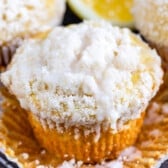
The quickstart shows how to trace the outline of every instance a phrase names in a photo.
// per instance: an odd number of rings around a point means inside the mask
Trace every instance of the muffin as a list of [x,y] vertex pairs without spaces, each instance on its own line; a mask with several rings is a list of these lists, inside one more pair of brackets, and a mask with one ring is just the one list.
[[[158,52],[161,56],[163,58],[164,68],[168,69],[167,68],[168,58],[168,12],[168,1],[162,0],[135,0],[133,9],[133,13],[136,27],[145,38],[150,44],[151,46],[156,48]],[[165,65],[166,63],[166,67]]]
[[55,25],[59,24],[61,22],[62,18],[65,8],[65,1],[63,0],[28,0],[30,1],[24,0],[15,0],[14,2],[11,0],[7,0],[3,1],[0,1],[0,67],[2,68],[6,66],[9,62],[17,47],[22,43],[23,39],[30,37],[31,38],[35,38],[41,36],[42,33],[48,30]]
[[28,112],[29,120],[34,131],[35,136],[41,145],[51,153],[55,154],[59,159],[66,160],[72,159],[81,160],[85,163],[90,163],[99,162],[105,159],[111,159],[116,157],[122,149],[134,143],[140,130],[143,121],[143,117],[148,103],[156,93],[162,81],[162,72],[160,59],[155,51],[150,49],[140,38],[132,33],[127,29],[121,29],[117,27],[112,27],[111,23],[101,22],[87,21],[77,25],[73,25],[66,27],[58,27],[54,29],[42,40],[29,40],[22,45],[17,51],[11,63],[8,67],[7,71],[1,74],[1,80],[11,93],[15,95],[19,101],[21,106]]

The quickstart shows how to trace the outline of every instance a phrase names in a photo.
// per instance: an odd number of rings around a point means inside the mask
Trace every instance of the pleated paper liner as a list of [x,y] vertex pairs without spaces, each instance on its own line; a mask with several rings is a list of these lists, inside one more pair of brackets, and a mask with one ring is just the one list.
[[23,40],[22,38],[16,38],[16,39],[10,42],[2,44],[0,44],[0,72],[4,71],[6,67],[10,62],[13,56],[16,51],[16,50],[21,44]]
[[20,108],[19,104],[16,99],[7,92],[5,88],[1,87],[1,96],[2,100],[0,120],[0,147],[8,157],[17,160],[18,165],[22,167],[29,168],[33,168],[37,167],[42,168],[44,167],[49,168],[61,166],[69,164],[73,167],[78,168],[78,167],[87,168],[98,168],[102,167],[113,168],[113,167],[118,168],[115,164],[121,164],[125,168],[153,168],[157,167],[159,168],[162,160],[167,157],[168,153],[168,106],[166,103],[162,103],[164,96],[157,97],[157,102],[152,102],[148,110],[143,127],[136,144],[127,151],[122,153],[116,161],[107,161],[101,164],[97,165],[82,165],[82,162],[76,162],[72,160],[68,162],[61,163],[60,160],[53,156],[43,149],[42,149],[38,143],[34,138],[32,130],[28,121],[26,111]]
[[168,47],[167,46],[163,46],[152,42],[147,40],[149,45],[152,46],[150,47],[156,49],[156,50],[160,56],[162,60],[162,65],[164,70],[168,71]]
[[7,66],[10,62],[17,49],[17,48],[21,46],[24,40],[31,39],[41,39],[45,38],[48,33],[49,33],[51,29],[49,28],[43,32],[39,32],[35,34],[32,34],[28,36],[28,35],[23,37],[21,36],[22,37],[17,37],[17,38],[9,42],[3,43],[1,44],[0,42],[0,72],[3,72],[6,68]]

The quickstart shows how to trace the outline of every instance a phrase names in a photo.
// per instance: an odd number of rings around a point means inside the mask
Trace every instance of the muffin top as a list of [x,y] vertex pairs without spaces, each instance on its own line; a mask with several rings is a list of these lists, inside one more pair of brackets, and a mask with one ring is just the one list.
[[164,46],[167,46],[168,44],[168,1],[166,0],[135,0],[134,4],[133,15],[134,13],[135,22],[136,26],[145,37],[146,38],[150,41],[157,44]]
[[162,80],[161,60],[154,50],[151,50],[142,40],[127,29],[121,29],[117,27],[112,27],[110,23],[87,21],[78,25],[72,25],[68,27],[58,27],[51,31],[44,40],[30,40],[24,43],[18,50],[6,72],[2,73],[1,78],[3,83],[18,99],[22,107],[43,119],[59,124],[65,124],[67,127],[80,125],[85,126],[95,124],[108,123],[112,129],[118,130],[117,122],[123,123],[131,119],[134,119],[140,116],[147,106],[149,101],[156,93]]
[[1,0],[0,3],[0,44],[3,43],[10,41],[18,37],[23,37],[36,34],[36,33],[45,31],[45,30],[54,25],[60,23],[64,9],[65,5],[65,1],[63,0],[10,0]]

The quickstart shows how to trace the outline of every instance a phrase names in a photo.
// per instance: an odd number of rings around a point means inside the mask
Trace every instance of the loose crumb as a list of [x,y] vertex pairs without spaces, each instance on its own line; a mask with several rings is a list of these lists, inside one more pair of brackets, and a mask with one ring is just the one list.
[[29,154],[27,153],[22,153],[22,157],[26,160],[29,158]]

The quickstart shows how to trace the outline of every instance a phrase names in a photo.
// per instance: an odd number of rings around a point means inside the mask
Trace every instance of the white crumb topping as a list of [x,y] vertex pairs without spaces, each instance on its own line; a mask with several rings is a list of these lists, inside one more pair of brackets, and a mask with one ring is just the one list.
[[[95,168],[122,168],[124,167],[124,163],[125,161],[128,162],[135,161],[137,159],[143,158],[142,157],[141,151],[136,148],[137,147],[132,146],[130,147],[129,147],[122,151],[120,155],[119,155],[117,159],[109,161],[103,161],[100,163],[94,165]],[[81,161],[77,161],[74,159],[71,160],[62,162],[58,167],[59,168],[79,168],[83,166],[83,162]],[[90,166],[89,164],[88,167]]]
[[143,141],[141,144],[142,147],[147,147],[151,145],[152,143],[153,145],[153,141],[151,140],[146,140],[148,141]]
[[29,158],[29,154],[27,153],[22,153],[22,157],[26,160]]
[[35,164],[38,165],[40,164],[40,161],[39,160],[35,160]]
[[162,135],[162,133],[159,129],[156,129],[152,130],[150,133],[149,131],[149,135],[155,138],[157,138]]
[[[96,168],[123,168],[123,162],[119,160],[112,160],[114,161],[106,162],[102,162],[101,164],[97,164],[93,166]],[[65,161],[58,166],[58,168],[80,168],[83,164],[83,162],[81,161],[76,161],[73,159],[69,161]]]
[[112,27],[110,23],[88,21],[81,24],[67,27],[57,27],[43,40],[39,41],[29,40],[19,49],[7,71],[1,75],[2,83],[8,87],[11,92],[16,95],[22,107],[32,112],[37,115],[42,119],[49,119],[48,125],[54,123],[58,124],[64,123],[66,127],[77,125],[84,125],[99,124],[105,121],[109,124],[112,129],[117,130],[117,125],[118,121],[122,123],[135,118],[140,117],[141,113],[146,109],[149,101],[156,93],[162,80],[161,60],[154,50],[151,50],[142,40],[127,29],[121,29],[117,27]]
[[164,103],[166,104],[163,104],[162,109],[162,114],[163,114],[167,115],[168,113],[168,103]]
[[84,162],[80,161],[76,162],[75,159],[73,159],[69,161],[64,161],[63,163],[58,166],[58,168],[80,168],[83,163]]
[[16,1],[10,0],[1,0],[0,3],[0,43],[7,42],[12,40],[18,37],[23,37],[31,35],[29,34],[34,34],[49,29],[50,27],[60,23],[65,9],[65,1],[63,0],[14,0]]
[[168,1],[166,0],[135,0],[134,4],[133,13],[135,18],[135,22],[136,26],[145,37],[146,38],[150,41],[157,44],[165,46],[167,46],[168,42],[168,11]]
[[[47,166],[41,165],[37,165],[36,168],[47,168]],[[53,168],[51,165],[50,168]]]
[[94,168],[124,168],[123,163],[122,161],[116,160],[112,160],[114,161],[106,162],[105,162],[99,165],[98,164],[94,166],[96,167]]
[[118,160],[129,161],[133,161],[142,157],[142,155],[141,151],[136,148],[137,147],[132,146],[130,147],[129,147],[124,150],[123,150],[118,158]]

